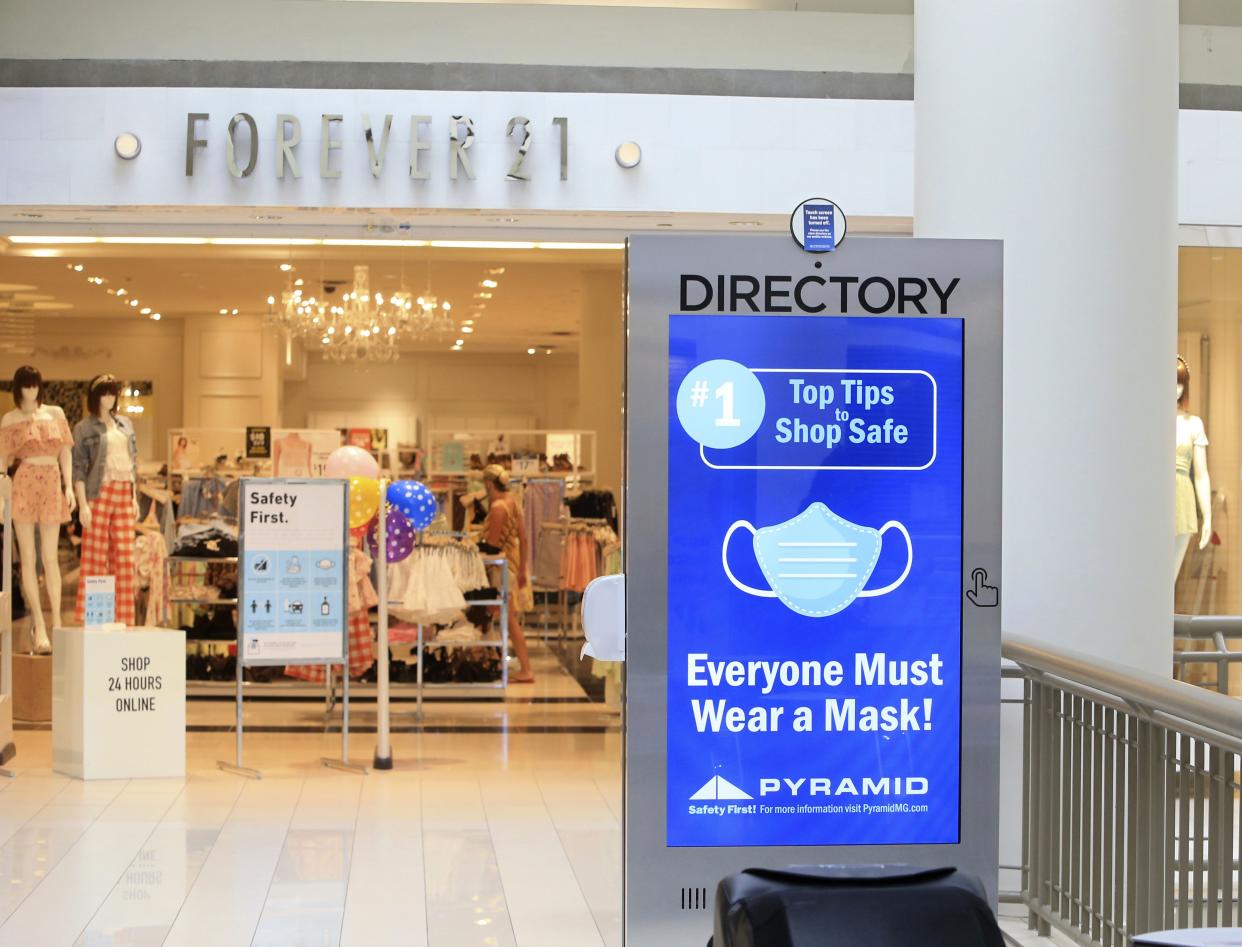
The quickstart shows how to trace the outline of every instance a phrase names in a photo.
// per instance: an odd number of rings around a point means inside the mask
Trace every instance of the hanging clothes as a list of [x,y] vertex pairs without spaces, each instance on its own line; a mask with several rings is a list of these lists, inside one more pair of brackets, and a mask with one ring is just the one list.
[[571,516],[575,518],[586,518],[605,519],[614,531],[618,528],[618,512],[615,498],[611,491],[601,490],[586,490],[574,497],[568,498],[566,502],[570,509]]
[[[562,514],[564,487],[564,481],[560,479],[546,479],[536,478],[526,482],[522,503],[525,531],[530,547],[527,551],[527,565],[538,563],[544,538],[542,526],[545,522],[557,520]],[[537,568],[531,570],[532,575],[540,574]]]
[[171,596],[171,581],[167,565],[167,550],[162,534],[157,531],[142,531],[135,539],[135,563],[137,587],[148,591],[144,622],[147,626],[166,627],[171,618],[170,600]]

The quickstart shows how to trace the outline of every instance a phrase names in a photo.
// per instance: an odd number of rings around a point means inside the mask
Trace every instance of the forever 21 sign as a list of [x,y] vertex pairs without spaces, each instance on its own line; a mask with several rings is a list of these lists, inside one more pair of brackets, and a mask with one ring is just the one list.
[[[250,113],[240,112],[231,117],[225,139],[226,162],[230,174],[236,178],[250,177],[258,166],[260,142],[257,122]],[[278,114],[275,123],[275,176],[282,180],[288,171],[295,179],[302,176],[299,148],[303,138],[301,120],[293,114]],[[449,178],[456,180],[460,172],[472,181],[476,176],[470,151],[474,143],[475,125],[468,115],[453,115],[449,121]],[[341,169],[333,167],[332,152],[343,148],[344,115],[324,113],[320,116],[319,177],[328,179],[341,177]],[[505,133],[514,140],[513,158],[505,176],[507,180],[530,181],[530,172],[524,165],[535,134],[532,121],[521,115],[509,119]],[[377,135],[370,116],[364,112],[361,117],[361,135],[366,144],[371,172],[376,179],[381,177],[387,160],[394,115],[384,115],[381,129]],[[432,143],[423,131],[434,122],[430,115],[411,115],[407,172],[412,180],[429,180],[432,173],[422,160],[422,152],[430,150]],[[210,119],[210,113],[187,113],[185,163],[185,176],[194,176],[196,152],[208,147],[208,139],[200,136]],[[561,180],[568,180],[568,117],[555,117],[550,124],[559,134]]]

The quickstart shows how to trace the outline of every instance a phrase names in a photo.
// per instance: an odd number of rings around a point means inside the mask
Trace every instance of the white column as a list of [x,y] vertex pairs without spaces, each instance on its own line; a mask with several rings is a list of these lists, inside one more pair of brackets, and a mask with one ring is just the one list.
[[916,0],[915,233],[925,237],[1000,238],[1005,241],[1003,628],[1163,674],[1171,670],[1175,331],[1177,296],[1176,218],[1178,69],[1178,5],[1172,0]]

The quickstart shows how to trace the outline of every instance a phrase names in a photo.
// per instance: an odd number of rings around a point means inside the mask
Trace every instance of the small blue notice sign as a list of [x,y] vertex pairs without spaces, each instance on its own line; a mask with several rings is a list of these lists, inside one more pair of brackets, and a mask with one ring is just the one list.
[[116,620],[116,611],[115,576],[92,576],[84,579],[85,587],[84,626],[91,627],[113,624]]
[[833,252],[836,246],[835,233],[835,207],[832,203],[822,204],[806,203],[803,208],[803,248],[809,252]]

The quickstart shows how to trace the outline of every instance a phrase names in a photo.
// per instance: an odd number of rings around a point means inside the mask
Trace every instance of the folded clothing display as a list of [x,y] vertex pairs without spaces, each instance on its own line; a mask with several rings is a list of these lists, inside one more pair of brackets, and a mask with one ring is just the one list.
[[482,632],[475,626],[464,619],[462,619],[447,627],[438,631],[432,640],[436,644],[465,644],[474,643],[482,640]]
[[200,558],[219,558],[236,557],[239,551],[237,531],[221,523],[187,524],[180,527],[177,540],[173,552],[173,556]]

